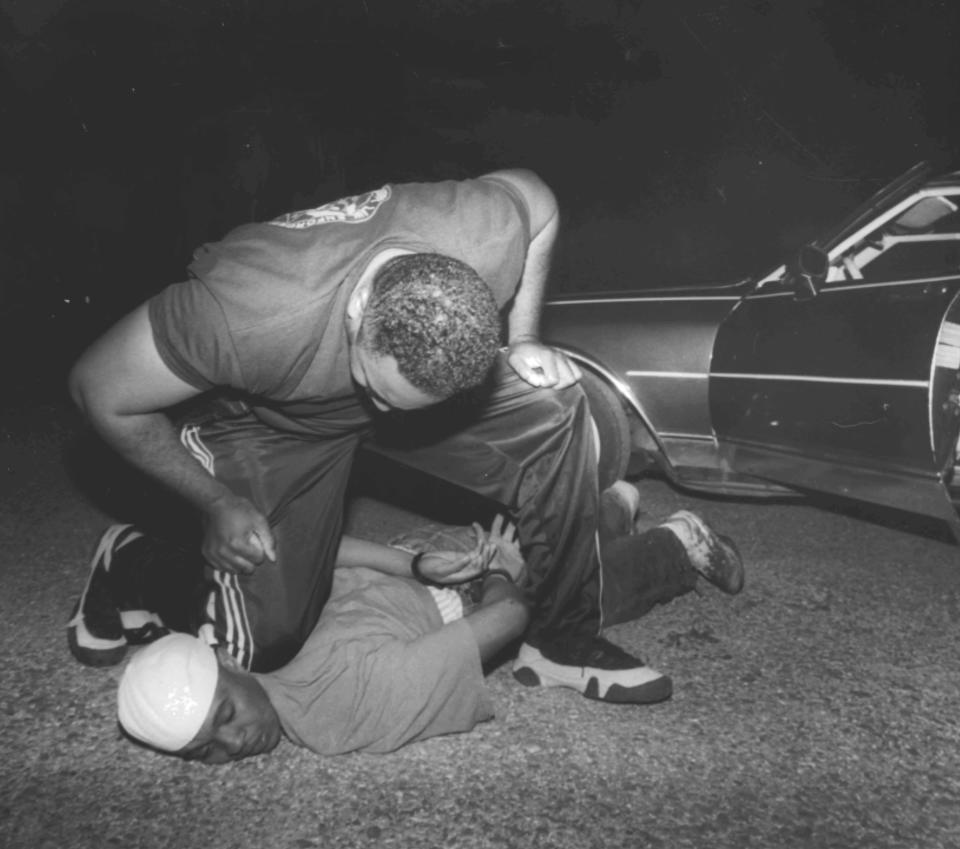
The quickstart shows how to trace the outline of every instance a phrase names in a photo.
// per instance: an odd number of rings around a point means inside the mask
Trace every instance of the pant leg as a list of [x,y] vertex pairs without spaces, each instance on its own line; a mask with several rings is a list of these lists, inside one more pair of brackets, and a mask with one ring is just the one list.
[[582,631],[596,634],[600,624],[600,588],[596,537],[599,501],[596,450],[586,397],[578,385],[559,391],[532,387],[516,375],[503,354],[497,361],[486,397],[475,406],[450,406],[406,417],[403,427],[389,427],[380,441],[389,446],[388,454],[404,463],[500,502],[514,515],[530,581],[529,591],[533,603],[532,620],[526,639],[534,645],[554,632]]
[[640,618],[658,604],[663,604],[694,589],[699,576],[690,563],[682,544],[674,533],[668,529],[656,527],[642,534],[612,537],[600,543],[603,563],[603,620],[606,627]]
[[217,419],[199,426],[186,426],[182,433],[184,444],[219,479],[238,495],[245,496],[267,516],[275,536],[277,562],[264,561],[251,575],[236,575],[207,568],[207,577],[213,587],[201,616],[207,630],[236,657],[243,668],[262,673],[282,666],[295,655],[312,630],[329,595],[344,516],[344,497],[358,439],[356,430],[313,438],[268,427],[250,413],[238,417]]

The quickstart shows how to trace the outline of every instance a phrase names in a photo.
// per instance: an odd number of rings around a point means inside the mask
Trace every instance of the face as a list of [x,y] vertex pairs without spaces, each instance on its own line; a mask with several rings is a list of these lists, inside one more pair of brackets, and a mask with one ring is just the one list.
[[283,734],[279,719],[263,688],[253,676],[221,664],[216,692],[205,722],[196,736],[179,754],[183,758],[210,764],[221,764],[268,752],[277,746]]
[[400,373],[396,359],[389,355],[378,355],[369,351],[361,341],[351,345],[351,371],[353,379],[373,406],[382,413],[394,410],[413,410],[435,405],[442,400],[417,388]]

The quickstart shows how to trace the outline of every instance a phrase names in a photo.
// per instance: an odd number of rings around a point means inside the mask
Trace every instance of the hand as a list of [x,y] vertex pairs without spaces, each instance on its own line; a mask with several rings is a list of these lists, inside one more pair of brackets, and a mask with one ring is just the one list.
[[502,569],[508,572],[517,584],[525,577],[526,567],[520,548],[516,527],[514,523],[499,513],[495,518],[487,535],[487,542],[494,548],[494,553],[489,565],[489,569]]
[[275,540],[266,517],[247,499],[230,493],[217,499],[203,515],[204,538],[202,545],[203,556],[213,568],[236,574],[249,574],[266,559],[276,562]]
[[563,389],[579,381],[582,374],[578,366],[562,352],[531,339],[522,339],[509,345],[508,362],[520,377],[532,386],[548,388]]
[[480,576],[487,568],[495,553],[494,546],[487,542],[487,535],[478,524],[474,522],[473,527],[477,543],[470,552],[438,551],[424,553],[420,560],[419,569],[424,578],[439,584],[459,584]]

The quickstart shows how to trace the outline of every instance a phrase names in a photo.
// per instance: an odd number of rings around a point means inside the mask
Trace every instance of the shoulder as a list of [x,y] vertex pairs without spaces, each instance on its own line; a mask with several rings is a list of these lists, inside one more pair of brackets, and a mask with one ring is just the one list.
[[500,183],[518,195],[528,210],[533,234],[538,233],[553,218],[557,215],[557,201],[552,189],[534,171],[527,169],[501,169],[484,175],[478,179]]

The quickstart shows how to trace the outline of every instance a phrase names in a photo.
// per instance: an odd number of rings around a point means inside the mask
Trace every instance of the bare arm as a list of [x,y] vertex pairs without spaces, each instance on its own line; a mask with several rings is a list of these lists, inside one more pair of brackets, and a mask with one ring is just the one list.
[[359,538],[345,535],[341,537],[336,562],[336,568],[366,567],[387,574],[403,577],[411,577],[410,566],[412,555],[401,549]]
[[491,575],[484,580],[482,598],[479,606],[464,619],[470,628],[477,643],[482,662],[490,661],[501,650],[523,634],[529,622],[529,610],[519,589],[510,581],[498,575]]
[[[477,532],[477,545],[469,551],[434,551],[423,554],[420,561],[420,572],[426,578],[437,583],[460,583],[480,575],[492,554],[490,546],[485,543],[485,535],[480,527],[475,525]],[[337,568],[365,567],[387,574],[402,577],[413,577],[411,568],[413,555],[403,549],[345,535],[341,538],[336,564]]]
[[274,559],[274,542],[266,518],[248,501],[238,496],[202,468],[181,445],[176,430],[164,412],[166,408],[200,394],[200,390],[179,379],[165,366],[155,346],[146,305],[142,305],[112,327],[81,356],[69,376],[69,390],[76,404],[101,437],[131,463],[174,491],[202,513],[206,526],[204,555],[214,566],[231,571],[249,571],[266,556]]
[[554,248],[559,228],[559,212],[555,196],[548,186],[532,171],[516,169],[495,172],[491,175],[510,183],[524,198],[530,213],[531,237],[520,282],[508,318],[509,362],[519,376],[532,385],[561,389],[578,381],[581,375],[579,368],[562,353],[541,344],[539,337],[539,322]]

